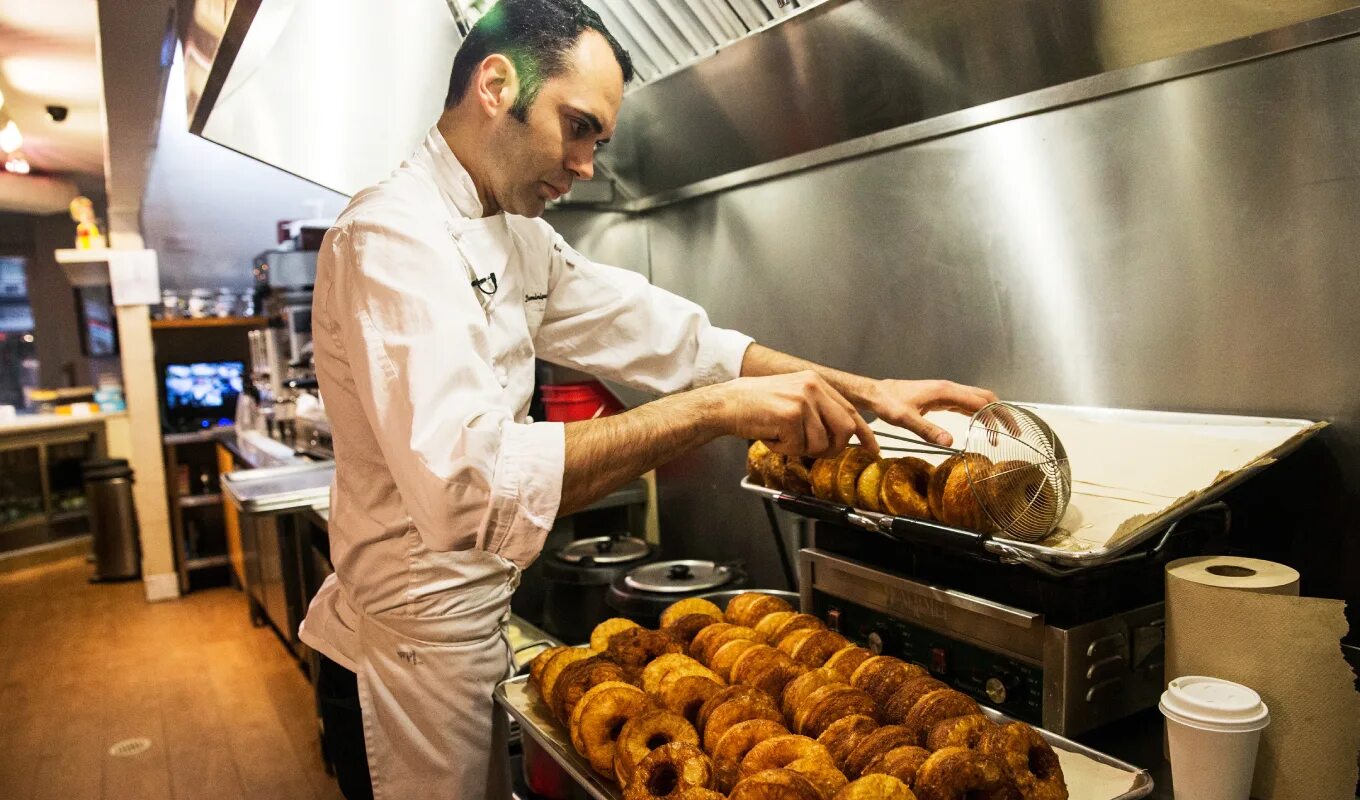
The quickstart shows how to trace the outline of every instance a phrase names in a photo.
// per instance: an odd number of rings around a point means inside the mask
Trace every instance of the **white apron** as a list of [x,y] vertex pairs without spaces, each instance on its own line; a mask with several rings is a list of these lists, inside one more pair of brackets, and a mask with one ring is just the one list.
[[506,635],[512,593],[519,582],[520,570],[506,559],[478,550],[437,554],[442,568],[459,571],[465,589],[435,600],[446,607],[427,609],[428,617],[409,614],[360,615],[357,626],[360,652],[356,671],[370,774],[375,800],[510,798],[511,788],[508,760],[508,724],[505,714],[494,707],[492,696],[495,685],[512,674],[511,651]]

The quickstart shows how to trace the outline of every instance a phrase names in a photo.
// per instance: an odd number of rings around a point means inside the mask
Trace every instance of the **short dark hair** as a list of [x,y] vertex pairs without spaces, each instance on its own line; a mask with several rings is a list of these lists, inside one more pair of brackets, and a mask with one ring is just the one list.
[[608,42],[622,70],[625,85],[633,79],[634,70],[630,55],[610,33],[597,13],[578,0],[500,0],[491,10],[478,20],[461,45],[454,59],[445,108],[451,108],[461,102],[468,89],[476,68],[488,55],[500,53],[514,63],[521,89],[510,112],[522,122],[544,82],[567,70],[566,56],[586,30],[595,30]]

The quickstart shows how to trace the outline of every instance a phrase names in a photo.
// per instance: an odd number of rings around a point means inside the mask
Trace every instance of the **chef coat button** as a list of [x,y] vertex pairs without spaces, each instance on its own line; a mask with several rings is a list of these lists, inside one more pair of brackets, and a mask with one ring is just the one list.
[[496,376],[500,384],[504,387],[508,384],[508,372],[502,367],[497,367],[495,371]]

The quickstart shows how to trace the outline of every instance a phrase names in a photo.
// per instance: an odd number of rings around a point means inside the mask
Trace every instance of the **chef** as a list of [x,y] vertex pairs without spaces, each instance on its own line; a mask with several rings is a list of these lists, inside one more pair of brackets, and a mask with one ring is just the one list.
[[[781,453],[816,456],[841,450],[854,435],[874,446],[861,409],[946,444],[950,436],[922,417],[935,408],[971,413],[996,398],[988,391],[943,381],[875,380],[829,369],[763,347],[741,333],[713,326],[699,306],[652,286],[637,273],[595,263],[571,248],[541,217],[546,204],[593,175],[595,153],[613,134],[632,63],[597,15],[578,0],[502,0],[472,29],[455,57],[445,110],[416,152],[386,180],[357,194],[323,241],[314,293],[315,364],[332,427],[336,465],[329,520],[334,570],[311,603],[300,637],[322,655],[319,682],[327,746],[346,798],[508,798],[504,715],[493,713],[492,687],[509,673],[510,654],[505,635],[511,596],[558,516],[580,510],[632,478],[721,436],[764,440]],[[564,424],[529,419],[536,357],[664,396],[616,416]]]

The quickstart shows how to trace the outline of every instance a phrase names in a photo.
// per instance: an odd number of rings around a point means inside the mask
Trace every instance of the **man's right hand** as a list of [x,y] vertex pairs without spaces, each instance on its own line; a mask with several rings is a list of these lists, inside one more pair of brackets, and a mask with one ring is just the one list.
[[819,457],[840,452],[854,435],[874,453],[878,450],[877,442],[867,423],[851,403],[814,371],[756,377],[743,377],[707,388],[715,402],[714,420],[724,434],[765,441],[772,450],[786,455]]

